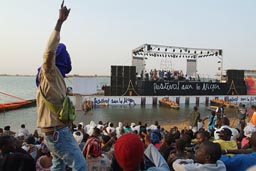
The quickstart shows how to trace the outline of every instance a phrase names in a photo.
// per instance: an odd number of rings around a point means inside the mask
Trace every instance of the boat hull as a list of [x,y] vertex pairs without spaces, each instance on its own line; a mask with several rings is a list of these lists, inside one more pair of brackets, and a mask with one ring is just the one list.
[[0,111],[6,111],[15,110],[21,108],[35,107],[36,105],[36,100],[34,99],[32,100],[27,100],[15,102],[1,103],[0,106]]

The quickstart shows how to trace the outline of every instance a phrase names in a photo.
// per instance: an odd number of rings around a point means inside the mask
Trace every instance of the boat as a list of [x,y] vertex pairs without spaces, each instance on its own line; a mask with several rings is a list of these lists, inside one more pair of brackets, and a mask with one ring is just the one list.
[[0,106],[0,111],[6,111],[15,110],[21,108],[33,107],[36,106],[36,100],[34,99],[32,100],[26,100],[13,102],[1,103]]
[[207,109],[211,111],[217,111],[215,110],[219,107],[217,106],[209,106]]
[[159,100],[159,105],[161,106],[168,107],[172,109],[177,109],[178,111],[179,107],[179,103],[178,105],[175,101],[170,100],[166,98],[161,98],[163,99]]
[[239,107],[237,105],[228,101],[220,99],[214,99],[210,101],[210,105],[213,106],[218,106],[223,105],[224,107],[228,107],[232,108]]

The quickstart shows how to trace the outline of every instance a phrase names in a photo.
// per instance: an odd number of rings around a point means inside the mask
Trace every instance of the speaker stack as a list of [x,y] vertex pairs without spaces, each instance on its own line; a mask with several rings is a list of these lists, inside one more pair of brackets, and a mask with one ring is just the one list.
[[244,79],[244,70],[227,70],[227,81],[231,86],[232,80],[233,82],[236,90],[239,95],[245,95],[247,94],[247,90],[246,85]]
[[130,79],[135,89],[136,75],[136,67],[134,66],[111,66],[111,95],[114,96],[118,96],[123,95],[126,91],[129,85]]

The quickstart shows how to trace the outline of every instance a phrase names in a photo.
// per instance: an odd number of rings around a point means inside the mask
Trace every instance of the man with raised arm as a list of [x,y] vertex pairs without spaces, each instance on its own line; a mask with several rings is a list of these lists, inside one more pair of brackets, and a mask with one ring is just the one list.
[[53,164],[51,170],[54,171],[61,171],[65,170],[66,165],[76,171],[83,171],[87,170],[87,165],[85,160],[78,145],[73,136],[67,124],[61,122],[53,112],[49,108],[45,102],[43,96],[51,103],[54,104],[61,105],[67,93],[66,85],[64,80],[65,74],[68,74],[71,70],[71,61],[65,45],[61,43],[59,43],[60,39],[60,33],[62,25],[68,17],[70,11],[64,4],[64,0],[59,11],[59,17],[56,24],[55,28],[52,33],[49,39],[43,58],[43,62],[42,66],[38,69],[38,73],[36,81],[38,87],[37,94],[37,113],[38,111],[37,125],[41,130],[42,134],[43,133],[46,144],[50,151],[53,157]]

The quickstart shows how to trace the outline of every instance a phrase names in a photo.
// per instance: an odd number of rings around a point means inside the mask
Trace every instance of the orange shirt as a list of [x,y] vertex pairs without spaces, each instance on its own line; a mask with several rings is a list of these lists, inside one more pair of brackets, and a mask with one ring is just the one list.
[[256,126],[256,112],[254,112],[250,120],[250,123],[255,126]]

